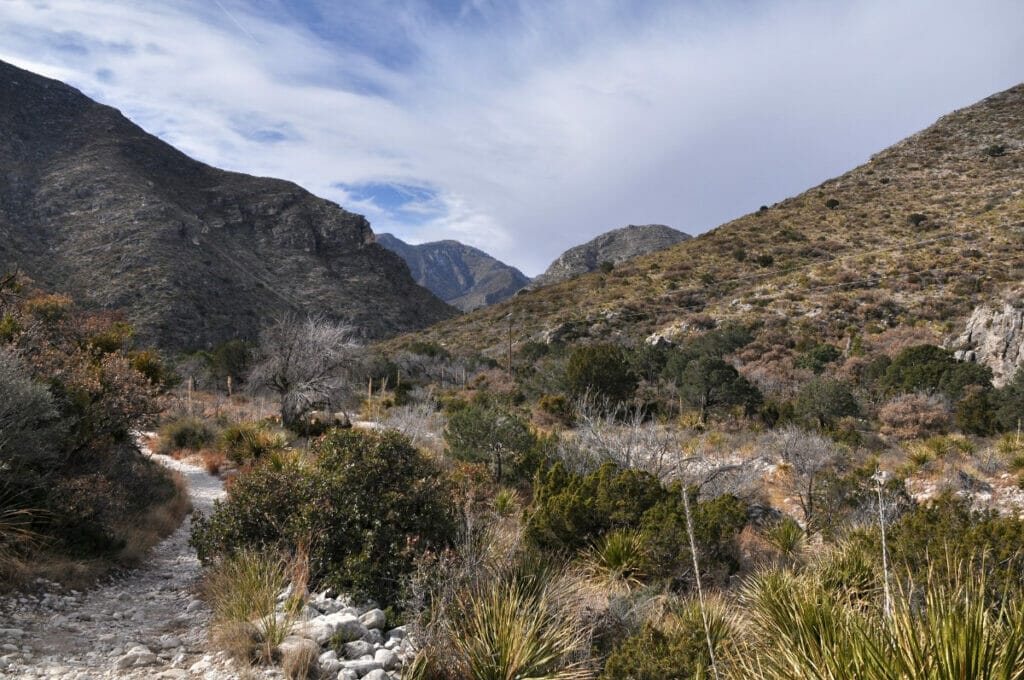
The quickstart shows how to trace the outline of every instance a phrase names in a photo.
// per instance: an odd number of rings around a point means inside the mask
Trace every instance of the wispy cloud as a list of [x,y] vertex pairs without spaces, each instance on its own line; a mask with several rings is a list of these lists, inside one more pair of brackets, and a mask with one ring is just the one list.
[[230,169],[288,178],[369,217],[375,229],[418,241],[454,237],[480,247],[533,274],[565,248],[625,223],[661,222],[695,233],[805,188],[865,160],[871,153],[930,123],[939,115],[1024,79],[1024,4],[1016,0],[853,0],[843,3],[790,0],[704,2],[580,0],[472,0],[331,2],[327,0],[202,0],[119,2],[112,0],[64,0],[49,5],[23,0],[0,1],[0,58],[71,83],[201,160]]

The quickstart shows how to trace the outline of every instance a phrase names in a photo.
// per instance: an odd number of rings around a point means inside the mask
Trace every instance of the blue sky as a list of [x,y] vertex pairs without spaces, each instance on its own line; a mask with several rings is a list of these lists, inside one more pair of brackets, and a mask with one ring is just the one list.
[[539,273],[562,250],[623,224],[664,223],[695,234],[835,176],[946,113],[1024,80],[1024,3],[1019,0],[506,0],[376,0],[0,0],[0,59],[70,83],[196,158],[229,169],[289,179],[368,217],[377,232],[389,231],[414,243],[451,237],[481,248],[533,274]]

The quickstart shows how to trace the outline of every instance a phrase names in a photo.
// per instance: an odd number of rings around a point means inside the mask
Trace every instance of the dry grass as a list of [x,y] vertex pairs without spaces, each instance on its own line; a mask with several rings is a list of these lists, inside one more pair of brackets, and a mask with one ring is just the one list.
[[169,471],[175,487],[174,495],[167,501],[148,510],[144,516],[123,527],[120,532],[125,541],[125,546],[118,555],[118,561],[129,564],[138,564],[153,546],[172,533],[179,527],[187,514],[191,512],[192,506],[188,493],[188,488],[183,476],[178,471]]

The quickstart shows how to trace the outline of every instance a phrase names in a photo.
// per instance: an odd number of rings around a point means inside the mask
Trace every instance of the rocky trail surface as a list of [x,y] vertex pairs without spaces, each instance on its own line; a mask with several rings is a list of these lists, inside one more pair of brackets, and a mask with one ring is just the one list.
[[[181,526],[152,550],[142,567],[117,574],[88,592],[65,591],[57,584],[38,580],[30,590],[0,599],[0,678],[25,680],[48,678],[74,680],[133,678],[228,680],[239,676],[226,658],[206,652],[210,609],[197,597],[201,567],[189,543],[191,517]],[[155,456],[161,463],[185,476],[194,509],[208,513],[224,491],[222,482],[201,468],[161,456]]]

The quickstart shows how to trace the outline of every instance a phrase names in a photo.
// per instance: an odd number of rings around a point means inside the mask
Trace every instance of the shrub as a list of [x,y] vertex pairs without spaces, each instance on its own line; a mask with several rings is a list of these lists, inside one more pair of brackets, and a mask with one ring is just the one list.
[[761,403],[762,397],[759,391],[731,365],[719,358],[712,356],[702,356],[688,364],[681,375],[678,387],[680,395],[685,402],[698,410],[701,423],[707,414],[723,407],[742,406],[747,415],[752,415]]
[[830,198],[825,202],[825,206],[830,210],[834,210],[839,207],[840,203],[836,198]]
[[632,398],[638,383],[637,377],[631,369],[625,353],[621,347],[614,345],[596,345],[576,348],[570,355],[566,369],[567,386],[571,395],[578,397],[588,394],[617,403]]
[[456,459],[471,462],[486,462],[492,466],[495,482],[500,484],[506,476],[514,481],[521,481],[530,479],[543,462],[542,442],[531,431],[525,421],[509,411],[496,406],[471,405],[453,412],[443,433],[451,455]]
[[850,388],[845,382],[823,378],[816,378],[803,386],[798,393],[794,403],[794,410],[797,417],[814,424],[823,429],[829,427],[838,419],[849,416],[856,416],[860,414],[860,407]]
[[915,227],[919,226],[928,219],[926,215],[919,213],[911,213],[908,217],[908,223]]
[[915,393],[897,396],[882,406],[879,412],[882,433],[900,439],[915,439],[946,432],[950,422],[950,409],[945,399],[941,396]]
[[992,157],[1000,157],[1006,155],[1006,144],[993,144],[985,149],[985,155]]
[[[717,657],[734,634],[732,618],[724,606],[713,601],[706,604],[703,615],[697,602],[687,603],[676,611],[669,612],[661,621],[645,623],[641,630],[625,639],[610,655],[599,680],[681,680],[711,677],[708,644],[708,633]],[[708,622],[707,633],[704,624],[704,616]]]
[[842,357],[842,352],[834,346],[826,343],[821,343],[807,350],[797,357],[794,363],[795,367],[810,370],[816,374],[822,373],[827,365]]
[[211,425],[202,419],[191,417],[186,417],[166,423],[159,431],[160,441],[158,452],[164,455],[169,455],[176,450],[185,450],[198,451],[209,446],[214,443],[217,437],[217,433]]
[[146,377],[153,386],[161,388],[170,387],[178,381],[178,377],[163,361],[157,352],[151,350],[136,351],[129,355],[132,368]]
[[903,350],[896,356],[888,367],[882,382],[892,392],[911,392],[918,391],[930,394],[941,393],[954,402],[963,396],[963,390],[970,385],[976,385],[986,390],[991,389],[992,371],[986,367],[972,362],[957,362],[950,351],[931,345],[916,345]]
[[[639,571],[654,579],[674,579],[686,572],[692,561],[690,557],[681,487],[678,483],[665,487],[651,474],[634,470],[621,470],[609,462],[586,476],[570,474],[561,463],[557,464],[536,482],[534,493],[534,511],[526,523],[525,537],[528,544],[541,551],[570,554],[597,543],[607,534],[614,531],[637,531],[642,538],[644,562]],[[713,574],[734,572],[739,567],[735,539],[746,522],[746,505],[730,494],[712,500],[692,503],[694,532],[703,563],[702,567]]]
[[231,486],[226,500],[217,502],[213,515],[194,519],[192,543],[204,564],[249,548],[274,549],[290,554],[300,545],[309,545],[311,582],[320,587],[331,587],[387,603],[397,602],[403,577],[412,572],[415,559],[425,551],[442,549],[451,543],[455,530],[454,513],[447,482],[435,465],[398,433],[333,430],[312,446],[312,461],[296,455],[269,458],[258,463],[251,472],[238,476]]
[[644,536],[634,530],[614,530],[605,534],[584,556],[584,567],[589,577],[609,590],[626,589],[641,585],[645,575],[643,570],[646,561]]

